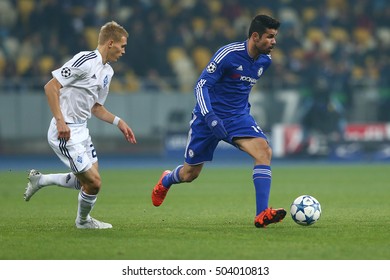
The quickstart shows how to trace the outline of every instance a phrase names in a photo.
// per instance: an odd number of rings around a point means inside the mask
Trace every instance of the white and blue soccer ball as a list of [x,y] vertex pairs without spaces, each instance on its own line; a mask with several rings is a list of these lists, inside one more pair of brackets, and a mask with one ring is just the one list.
[[290,210],[291,216],[294,221],[299,225],[308,226],[313,224],[318,221],[321,215],[321,206],[318,200],[312,196],[308,195],[301,195],[295,199],[291,205]]

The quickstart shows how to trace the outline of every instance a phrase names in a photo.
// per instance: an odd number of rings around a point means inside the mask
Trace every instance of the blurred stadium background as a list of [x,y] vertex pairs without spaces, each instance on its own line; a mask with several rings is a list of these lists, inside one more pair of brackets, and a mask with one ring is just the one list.
[[[251,95],[252,111],[261,126],[268,134],[274,149],[274,158],[318,158],[353,161],[360,160],[385,161],[390,159],[390,4],[388,0],[281,0],[277,1],[219,0],[131,0],[0,0],[0,157],[7,158],[16,155],[53,155],[46,141],[46,134],[51,116],[42,87],[51,77],[51,72],[79,51],[95,49],[100,25],[114,19],[126,28],[130,35],[125,56],[113,66],[115,74],[106,106],[129,123],[138,138],[138,145],[127,145],[114,127],[92,119],[89,126],[99,153],[141,156],[182,157],[190,115],[194,102],[192,90],[198,75],[216,50],[226,43],[245,40],[251,18],[260,13],[266,13],[279,19],[282,23],[277,40],[277,47],[272,53],[273,65],[257,84]],[[220,150],[229,156],[240,156],[232,148],[222,144]]]

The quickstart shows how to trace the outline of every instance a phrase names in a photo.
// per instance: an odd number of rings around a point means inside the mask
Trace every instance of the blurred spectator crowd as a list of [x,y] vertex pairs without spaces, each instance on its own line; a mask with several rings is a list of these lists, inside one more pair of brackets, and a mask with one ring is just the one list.
[[145,0],[0,0],[0,92],[23,91],[34,89],[40,90],[51,76],[50,72],[79,51],[95,49],[100,26],[109,20],[115,20],[126,28],[130,35],[125,56],[113,65],[116,75],[111,90],[126,93],[137,92],[141,90],[156,92],[191,92],[196,79],[214,52],[223,45],[235,41],[246,40],[250,21],[256,14],[265,13],[278,18],[282,23],[277,40],[277,47],[272,53],[273,65],[258,85],[265,89],[274,90],[291,88],[305,90],[315,83],[329,87],[346,107],[350,105],[353,88],[377,87],[382,89],[381,94],[389,96],[390,70],[390,5],[388,0],[282,0],[276,1],[222,0],[163,0],[159,1]]

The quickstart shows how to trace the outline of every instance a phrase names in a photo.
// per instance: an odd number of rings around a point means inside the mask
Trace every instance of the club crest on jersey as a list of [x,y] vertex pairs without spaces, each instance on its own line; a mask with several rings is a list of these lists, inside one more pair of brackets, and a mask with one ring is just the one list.
[[63,69],[62,67],[61,74],[64,78],[67,78],[71,76],[71,72],[70,68],[66,67],[64,67]]
[[262,74],[263,72],[263,67],[260,67],[257,74],[259,78]]
[[206,71],[209,73],[214,73],[216,71],[217,67],[216,63],[214,62],[210,62],[210,64],[206,67]]
[[103,88],[105,88],[108,84],[108,76],[105,76],[105,77],[103,81]]

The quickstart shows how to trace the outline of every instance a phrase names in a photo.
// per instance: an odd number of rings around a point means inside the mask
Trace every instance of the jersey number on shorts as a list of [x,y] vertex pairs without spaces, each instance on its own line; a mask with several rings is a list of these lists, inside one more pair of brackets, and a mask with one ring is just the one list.
[[258,133],[262,133],[262,131],[260,127],[258,126],[252,126],[253,129]]
[[91,154],[93,158],[96,158],[97,156],[96,150],[94,148],[93,144],[91,144],[90,147],[94,149],[91,150]]

